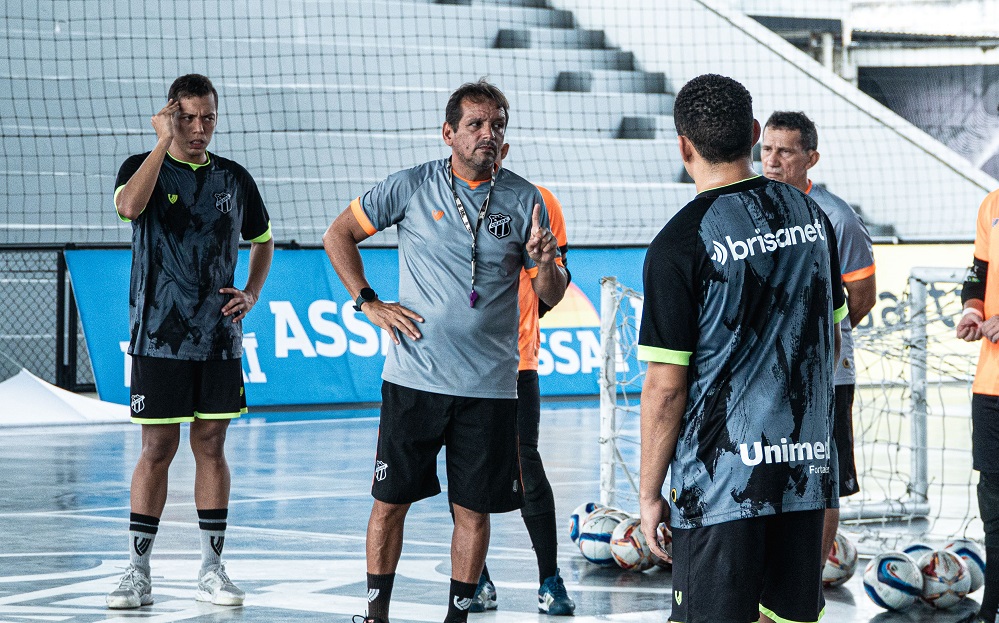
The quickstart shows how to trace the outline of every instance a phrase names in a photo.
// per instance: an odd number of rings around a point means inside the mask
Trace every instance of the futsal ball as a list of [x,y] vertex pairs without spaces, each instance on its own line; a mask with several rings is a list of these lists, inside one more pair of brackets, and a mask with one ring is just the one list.
[[642,572],[654,566],[654,560],[641,529],[641,521],[636,518],[629,518],[619,523],[613,530],[610,543],[611,555],[618,566],[624,569]]
[[864,589],[869,598],[880,607],[890,610],[900,610],[916,604],[921,597],[923,585],[923,575],[915,561],[905,553],[892,551],[877,555],[867,566],[863,575]]
[[971,577],[966,564],[957,554],[947,550],[934,550],[923,555],[917,563],[923,575],[923,584],[922,597],[925,602],[937,609],[944,609],[949,608],[961,601],[970,590],[971,582]]
[[963,559],[969,570],[971,581],[969,593],[972,593],[980,589],[984,584],[984,574],[986,565],[985,558],[985,553],[980,545],[974,540],[961,538],[953,541],[945,545],[944,549],[953,552]]
[[580,532],[582,525],[593,511],[603,507],[601,504],[594,502],[588,502],[578,506],[572,513],[570,517],[570,537],[573,543],[577,543],[579,538]]
[[588,516],[591,517],[598,515],[610,515],[616,517],[621,521],[634,517],[632,515],[620,509],[608,506],[601,506],[595,510]]
[[577,543],[584,558],[593,563],[604,566],[614,565],[614,559],[611,553],[611,540],[613,531],[624,519],[615,514],[605,513],[593,513],[582,525]]
[[924,543],[915,543],[904,548],[903,552],[908,555],[916,561],[920,560],[924,554],[934,551],[932,547]]
[[832,548],[823,568],[822,577],[823,587],[835,587],[843,584],[852,577],[856,569],[858,558],[856,547],[845,535],[837,532]]

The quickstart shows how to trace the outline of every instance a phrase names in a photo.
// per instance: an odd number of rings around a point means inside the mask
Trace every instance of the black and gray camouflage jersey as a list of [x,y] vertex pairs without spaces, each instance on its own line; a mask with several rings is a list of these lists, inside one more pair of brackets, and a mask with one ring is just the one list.
[[690,528],[782,512],[819,509],[837,505],[836,464],[830,442],[834,400],[833,377],[835,323],[847,313],[832,225],[817,204],[792,186],[758,177],[701,193],[668,222],[648,248],[644,270],[644,303],[639,342],[639,359],[688,366],[688,399],[671,471],[672,526]]
[[[242,326],[220,312],[232,295],[218,293],[221,288],[233,286],[240,237],[253,242],[266,242],[271,236],[268,215],[254,180],[244,168],[235,162],[209,153],[207,164],[199,165],[181,162],[168,155],[163,162],[154,191],[144,211],[133,222],[130,309],[131,340],[127,353],[134,355],[197,361],[235,359],[242,357]],[[148,156],[149,152],[129,157],[121,166],[115,183],[116,195]]]

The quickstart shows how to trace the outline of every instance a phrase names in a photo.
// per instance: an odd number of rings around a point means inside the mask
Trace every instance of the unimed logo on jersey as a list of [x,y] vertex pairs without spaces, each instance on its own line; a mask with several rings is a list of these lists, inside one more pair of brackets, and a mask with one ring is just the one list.
[[813,223],[802,226],[798,225],[763,234],[760,230],[756,229],[756,235],[749,237],[744,240],[733,240],[730,235],[725,237],[725,245],[716,240],[712,241],[712,251],[711,260],[721,265],[725,264],[731,255],[732,261],[739,261],[760,254],[770,253],[779,248],[795,246],[802,243],[812,243],[817,240],[826,241],[821,221],[817,218]]
[[[792,463],[816,460],[828,460],[829,441],[789,443],[786,438],[781,438],[780,443],[765,446],[759,441],[753,443],[752,453],[747,443],[740,444],[740,455],[744,464],[751,467],[764,462],[768,464],[775,463]],[[810,472],[828,473],[828,466],[811,466]]]

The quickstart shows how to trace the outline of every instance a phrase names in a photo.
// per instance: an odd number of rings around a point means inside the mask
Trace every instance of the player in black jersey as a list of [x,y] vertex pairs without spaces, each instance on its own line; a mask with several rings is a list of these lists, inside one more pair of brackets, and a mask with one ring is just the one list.
[[[202,562],[196,599],[220,605],[242,605],[245,594],[229,580],[222,561],[230,488],[230,473],[223,450],[228,422],[246,410],[242,374],[242,320],[255,304],[270,268],[274,248],[267,212],[253,179],[241,165],[206,151],[217,123],[218,94],[207,77],[193,74],[178,78],[170,87],[167,105],[150,120],[158,138],[153,151],[129,157],[120,168],[113,197],[118,217],[133,224],[130,296],[131,338],[128,353],[131,357],[131,421],[142,424],[142,450],[132,478],[129,538],[130,565],[118,585],[107,597],[108,608],[135,608],[151,604],[150,555],[166,499],[168,470],[178,448],[181,422],[190,422],[190,443],[196,461],[195,498],[201,531]],[[239,238],[252,242],[248,281],[241,290],[233,286]]]
[[[754,620],[815,622],[823,615],[820,581],[822,528],[825,506],[838,503],[835,453],[830,443],[833,417],[833,370],[840,336],[835,323],[847,314],[832,225],[816,203],[794,187],[761,177],[752,170],[751,149],[761,134],[748,91],[734,79],[706,74],[688,82],[675,97],[674,116],[683,164],[695,183],[699,195],[670,220],[649,247],[644,268],[644,301],[638,357],[648,362],[641,404],[641,512],[643,533],[657,556],[667,557],[657,540],[660,521],[670,523],[673,531],[673,621],[685,623],[743,623]],[[668,466],[671,470],[669,501],[661,493]]]

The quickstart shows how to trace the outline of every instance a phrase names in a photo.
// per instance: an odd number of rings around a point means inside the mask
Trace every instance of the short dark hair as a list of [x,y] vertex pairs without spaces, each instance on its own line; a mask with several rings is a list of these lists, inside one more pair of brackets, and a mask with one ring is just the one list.
[[175,102],[184,97],[203,97],[210,94],[214,96],[215,104],[218,108],[219,96],[210,79],[203,75],[197,74],[189,74],[177,78],[172,84],[168,92],[168,99],[173,99]]
[[701,156],[710,163],[715,164],[732,162],[750,156],[753,144],[753,134],[754,122],[751,95],[743,85],[731,78],[715,74],[705,74],[692,79],[684,85],[676,96],[674,104],[674,121],[677,133],[688,138]]
[[772,127],[776,129],[789,130],[799,130],[801,147],[806,151],[812,151],[817,150],[818,144],[818,139],[816,126],[803,112],[797,111],[775,111],[770,117],[766,123],[765,128]]
[[465,83],[452,93],[447,103],[445,113],[445,121],[456,131],[463,113],[461,105],[466,98],[474,102],[491,101],[503,110],[508,125],[509,121],[509,103],[506,97],[499,88],[488,82],[482,77],[478,81]]

